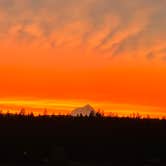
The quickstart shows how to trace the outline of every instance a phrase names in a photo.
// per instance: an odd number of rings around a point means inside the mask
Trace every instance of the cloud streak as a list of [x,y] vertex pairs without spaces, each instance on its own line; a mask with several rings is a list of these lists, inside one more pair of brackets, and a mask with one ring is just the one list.
[[146,0],[148,1],[140,0],[131,1],[129,0],[116,0],[118,1],[110,0],[83,0],[85,1],[77,0],[4,0],[0,0],[0,39],[1,43],[8,40],[18,43],[24,43],[29,45],[33,43],[39,43],[44,45],[49,43],[49,46],[55,49],[60,48],[58,47],[64,48],[68,47],[81,48],[83,47],[103,53],[103,52],[111,56],[124,56],[127,54],[131,56],[135,55],[139,56],[143,56],[148,59],[151,59],[152,54],[154,59],[158,56],[162,59],[165,53],[166,45],[165,43],[166,39],[166,21],[165,17],[166,13],[164,6],[166,5],[166,1],[160,0]]

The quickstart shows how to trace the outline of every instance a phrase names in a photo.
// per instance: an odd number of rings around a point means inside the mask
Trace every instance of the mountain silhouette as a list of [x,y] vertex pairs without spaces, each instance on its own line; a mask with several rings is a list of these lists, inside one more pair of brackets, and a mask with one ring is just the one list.
[[97,113],[96,112],[94,108],[90,105],[89,104],[85,105],[85,106],[74,109],[71,113],[72,116],[76,116],[80,115],[85,116],[89,116],[91,112]]

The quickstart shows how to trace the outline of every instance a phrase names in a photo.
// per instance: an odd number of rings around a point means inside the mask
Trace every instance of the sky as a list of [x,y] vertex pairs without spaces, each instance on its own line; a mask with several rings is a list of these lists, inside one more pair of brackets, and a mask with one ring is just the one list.
[[52,114],[53,110],[64,113],[80,105],[92,104],[96,108],[103,109],[106,113],[111,112],[119,112],[122,114],[128,114],[135,112],[159,116],[166,116],[166,76],[166,20],[165,18],[166,12],[165,8],[166,4],[166,0],[101,0],[15,0],[0,0],[0,75],[1,79],[0,84],[0,106],[4,109],[19,109],[15,106],[37,109],[37,113],[42,108],[50,108]]

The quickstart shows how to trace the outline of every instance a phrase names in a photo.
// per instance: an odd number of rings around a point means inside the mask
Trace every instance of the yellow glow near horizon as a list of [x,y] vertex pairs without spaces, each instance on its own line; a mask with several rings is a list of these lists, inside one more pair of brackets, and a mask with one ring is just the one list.
[[[87,104],[87,101],[79,100],[81,101],[71,100],[23,100],[1,99],[0,102],[0,107],[4,113],[8,111],[12,113],[19,113],[22,108],[26,109],[26,113],[28,113],[32,112],[36,115],[43,114],[45,110],[47,110],[47,114],[70,114],[72,110],[78,107],[81,107]],[[162,108],[157,107],[153,107],[137,105],[123,104],[119,104],[108,102],[95,102],[91,101],[90,104],[94,107],[96,111],[98,110],[103,111],[103,112],[106,116],[112,114],[120,116],[130,116],[134,113],[138,113],[144,117],[148,115],[152,117],[162,118],[162,117],[166,116],[166,114],[163,110]]]

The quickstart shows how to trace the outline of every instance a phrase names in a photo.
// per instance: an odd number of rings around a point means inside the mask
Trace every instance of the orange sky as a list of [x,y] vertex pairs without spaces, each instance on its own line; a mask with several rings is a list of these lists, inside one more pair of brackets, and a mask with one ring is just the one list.
[[[130,113],[134,112],[162,115],[166,114],[166,76],[166,33],[165,8],[166,2],[161,0],[155,1],[149,1],[137,0],[133,2],[129,0],[125,1],[119,0],[115,1],[111,0],[106,0],[102,1],[96,0],[72,0],[68,1],[60,0],[42,0],[38,1],[26,0],[2,0],[0,3],[0,21],[1,25],[0,32],[0,74],[1,78],[0,87],[0,105],[4,108],[10,109],[13,101],[16,108],[16,104],[32,108],[35,101],[37,109],[47,107],[54,110],[63,112],[67,110],[71,111],[75,107],[89,103],[108,112],[119,112]],[[55,103],[52,108],[52,104],[45,103]],[[58,106],[60,102],[60,109]]]

